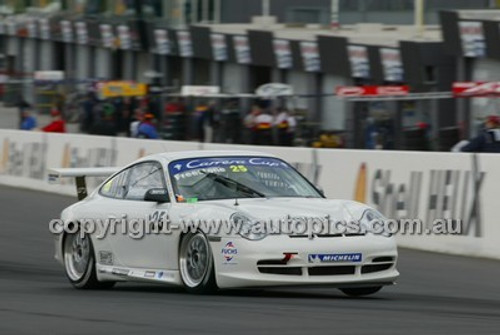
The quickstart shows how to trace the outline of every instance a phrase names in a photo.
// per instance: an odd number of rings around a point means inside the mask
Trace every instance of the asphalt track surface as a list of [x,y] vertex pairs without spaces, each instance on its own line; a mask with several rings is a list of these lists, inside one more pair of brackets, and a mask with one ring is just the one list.
[[400,271],[402,275],[397,286],[386,288],[373,297],[358,299],[347,298],[339,291],[327,288],[246,290],[228,291],[212,296],[195,296],[184,293],[182,289],[144,284],[119,284],[111,291],[77,291],[69,285],[60,266],[53,260],[52,237],[48,231],[48,220],[57,217],[61,209],[75,201],[71,198],[23,190],[0,187],[0,334],[252,334],[500,334],[500,262],[478,259],[472,259],[406,250],[400,250]]

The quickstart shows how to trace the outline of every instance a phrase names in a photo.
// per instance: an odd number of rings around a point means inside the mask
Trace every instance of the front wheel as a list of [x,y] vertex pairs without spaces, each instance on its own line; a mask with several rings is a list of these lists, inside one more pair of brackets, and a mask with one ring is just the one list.
[[382,289],[382,285],[377,287],[373,287],[353,288],[344,288],[340,289],[343,293],[351,297],[359,297],[366,296],[374,294],[378,292]]
[[191,293],[206,294],[214,292],[217,288],[215,277],[215,273],[212,252],[207,238],[203,233],[199,232],[197,233],[184,235],[180,243],[179,256],[179,267],[182,280],[187,291]]
[[97,276],[95,262],[94,251],[91,239],[87,234],[83,235],[78,232],[74,234],[69,234],[64,237],[63,248],[63,256],[66,275],[73,286],[78,289],[105,289],[112,288],[116,282],[102,282],[98,281]]

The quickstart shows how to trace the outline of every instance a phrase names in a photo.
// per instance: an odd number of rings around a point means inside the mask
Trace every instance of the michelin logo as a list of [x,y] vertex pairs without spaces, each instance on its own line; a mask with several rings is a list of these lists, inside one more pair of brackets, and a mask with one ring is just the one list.
[[358,263],[362,261],[362,253],[349,253],[347,254],[309,254],[308,259],[310,263]]

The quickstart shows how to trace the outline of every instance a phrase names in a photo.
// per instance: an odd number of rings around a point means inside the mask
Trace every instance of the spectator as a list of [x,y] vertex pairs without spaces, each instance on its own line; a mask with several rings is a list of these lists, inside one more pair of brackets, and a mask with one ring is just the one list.
[[118,131],[115,120],[113,111],[104,111],[103,116],[96,122],[94,124],[91,128],[89,133],[95,135],[112,136],[116,136]]
[[472,139],[468,144],[461,148],[462,152],[492,153],[500,153],[500,116],[489,116],[485,123],[485,130],[478,136]]
[[66,133],[66,124],[64,120],[63,121],[61,113],[58,109],[53,109],[51,112],[52,122],[41,130],[44,132],[55,133]]
[[251,110],[244,119],[244,124],[246,131],[245,137],[248,139],[247,142],[249,144],[257,144],[256,118],[262,113],[261,109],[258,105],[254,105]]
[[34,130],[37,126],[37,121],[35,117],[31,114],[29,109],[25,109],[25,110],[21,112],[21,125],[20,129],[23,130],[29,130],[27,131]]
[[139,128],[139,127],[143,120],[143,114],[141,110],[140,109],[136,109],[134,113],[134,118],[130,124],[130,137],[136,138],[137,136],[138,138]]
[[21,124],[23,121],[23,113],[31,107],[29,103],[21,96],[19,96],[16,105],[18,107],[19,115],[19,126],[21,129]]
[[89,92],[87,96],[87,98],[83,103],[83,118],[81,126],[81,130],[84,132],[88,132],[92,127],[94,123],[94,112],[93,112],[95,107],[98,103],[97,95],[93,92]]
[[275,125],[277,129],[278,135],[278,144],[282,146],[291,146],[293,145],[295,130],[297,123],[295,117],[290,114],[288,110],[283,108],[280,111],[276,118]]
[[149,113],[148,113],[144,115],[144,119],[141,123],[138,128],[138,138],[151,139],[158,139],[159,137],[158,133],[155,126],[153,122],[154,120],[154,115]]
[[208,104],[203,103],[196,107],[195,112],[195,134],[196,138],[198,138],[200,142],[205,142],[207,135],[210,135],[210,131],[207,132],[210,122],[212,111]]
[[273,116],[268,113],[268,111],[263,111],[256,116],[254,122],[255,122],[256,136],[256,140],[257,144],[262,145],[273,145],[273,128],[274,120]]

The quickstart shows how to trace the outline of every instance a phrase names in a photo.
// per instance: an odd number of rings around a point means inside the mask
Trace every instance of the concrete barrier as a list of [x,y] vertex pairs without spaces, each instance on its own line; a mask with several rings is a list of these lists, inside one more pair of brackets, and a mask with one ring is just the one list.
[[[459,225],[461,233],[457,235],[397,235],[400,246],[460,255],[500,259],[500,223],[498,218],[500,185],[500,155],[377,151],[333,150],[302,148],[256,147],[240,145],[204,144],[188,142],[156,141],[81,135],[53,134],[0,130],[0,184],[71,195],[75,194],[73,181],[67,181],[65,185],[48,185],[47,180],[47,170],[56,167],[88,167],[123,166],[141,157],[155,153],[194,150],[248,150],[272,153],[291,163],[310,180],[323,188],[328,197],[357,200],[377,208],[388,217],[398,219],[421,219],[429,229],[436,219],[454,220],[453,226]],[[92,180],[88,183],[96,187],[101,180]]]

